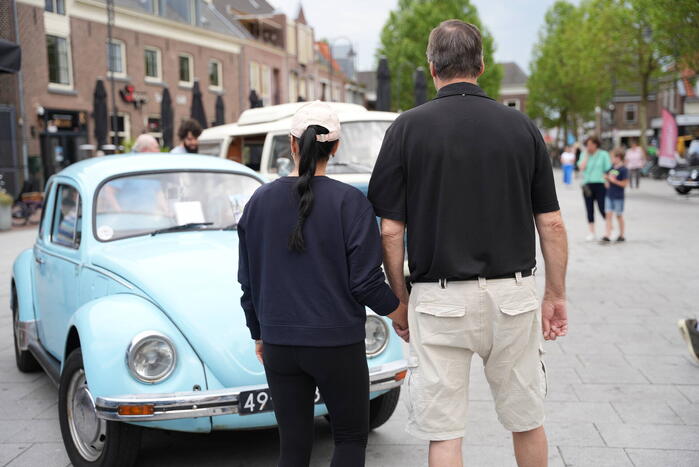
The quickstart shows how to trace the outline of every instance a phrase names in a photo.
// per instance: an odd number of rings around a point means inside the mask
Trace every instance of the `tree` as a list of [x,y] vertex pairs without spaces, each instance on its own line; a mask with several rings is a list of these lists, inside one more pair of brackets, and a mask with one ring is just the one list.
[[680,67],[687,67],[695,71],[699,71],[699,2],[695,0],[640,0],[647,14],[653,40],[657,46],[661,55],[672,57]]
[[[480,29],[482,36],[485,67],[485,72],[477,82],[490,97],[497,98],[502,77],[502,68],[494,63],[494,55],[495,47],[493,37],[481,24],[477,10],[469,0],[400,0],[397,9],[391,12],[381,34],[381,45],[376,55],[387,57],[392,79],[392,106],[396,109],[409,109],[414,105],[413,88],[413,77],[416,67],[423,67],[427,70],[426,50],[430,31],[444,20],[459,19],[475,25]],[[428,86],[428,98],[432,98],[437,94],[432,86]]]

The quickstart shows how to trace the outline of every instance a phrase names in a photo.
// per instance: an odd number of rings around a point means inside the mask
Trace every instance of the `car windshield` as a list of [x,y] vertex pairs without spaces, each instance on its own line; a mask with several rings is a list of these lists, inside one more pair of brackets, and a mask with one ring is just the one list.
[[327,173],[331,174],[346,173],[371,173],[379,153],[385,132],[392,122],[388,121],[363,121],[342,123],[341,130],[341,140],[338,152],[330,161],[327,168]]
[[224,172],[190,171],[174,171],[155,173],[129,175],[110,180],[101,187],[96,198],[96,206],[94,222],[94,232],[99,241],[111,241],[123,238],[149,234],[160,230],[189,224],[200,228],[215,229],[232,228],[239,220],[245,205],[261,182],[247,175]]

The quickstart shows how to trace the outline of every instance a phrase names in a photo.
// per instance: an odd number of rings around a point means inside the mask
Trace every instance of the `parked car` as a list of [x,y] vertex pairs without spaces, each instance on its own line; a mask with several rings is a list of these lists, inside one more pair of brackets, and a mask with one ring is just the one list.
[[[11,302],[17,368],[25,373],[42,368],[58,387],[60,427],[67,452],[74,466],[132,466],[138,455],[141,427],[203,433],[212,431],[268,427],[276,425],[263,368],[257,360],[239,300],[241,293],[237,280],[238,238],[234,228],[248,199],[264,181],[260,175],[240,164],[218,158],[187,155],[150,154],[103,157],[79,162],[54,175],[47,184],[45,207],[34,247],[21,253],[14,263],[11,282]],[[406,369],[400,339],[391,333],[387,320],[367,311],[367,352],[371,389],[371,426],[375,428],[386,422],[394,411]],[[319,416],[328,414],[319,394],[315,413]]]
[[694,165],[679,167],[670,170],[667,181],[679,194],[686,195],[690,193],[692,189],[699,189],[699,165]]
[[[204,130],[199,139],[199,152],[233,160],[245,164],[268,180],[289,174],[293,169],[289,148],[289,136],[292,116],[306,103],[291,103],[246,110],[240,116],[238,122],[215,127]],[[399,114],[388,112],[369,111],[360,105],[344,103],[330,103],[338,113],[342,128],[342,135],[339,150],[327,167],[328,176],[352,185],[366,193],[368,183],[386,130]]]

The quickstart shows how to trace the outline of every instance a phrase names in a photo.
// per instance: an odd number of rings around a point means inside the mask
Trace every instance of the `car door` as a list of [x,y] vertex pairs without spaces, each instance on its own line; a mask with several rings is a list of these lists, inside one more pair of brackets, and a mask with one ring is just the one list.
[[80,252],[82,225],[82,200],[77,188],[68,182],[57,181],[51,197],[40,235],[34,250],[34,274],[36,294],[35,298],[37,323],[40,338],[44,348],[56,358],[61,359],[63,354],[67,323],[71,315],[77,308],[79,277],[82,262]]

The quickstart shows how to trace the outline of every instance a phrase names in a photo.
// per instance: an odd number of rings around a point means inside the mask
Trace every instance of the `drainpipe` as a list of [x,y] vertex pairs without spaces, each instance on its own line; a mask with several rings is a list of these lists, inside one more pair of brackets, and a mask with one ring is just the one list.
[[[22,156],[23,180],[29,180],[28,161],[28,149],[26,133],[27,121],[25,111],[24,92],[24,88],[22,67],[21,66],[17,76],[18,81],[19,111],[20,117],[22,122],[20,127]],[[17,9],[16,0],[12,0],[11,4],[13,11],[13,16],[15,39],[16,43],[20,45],[20,37],[19,33]]]

